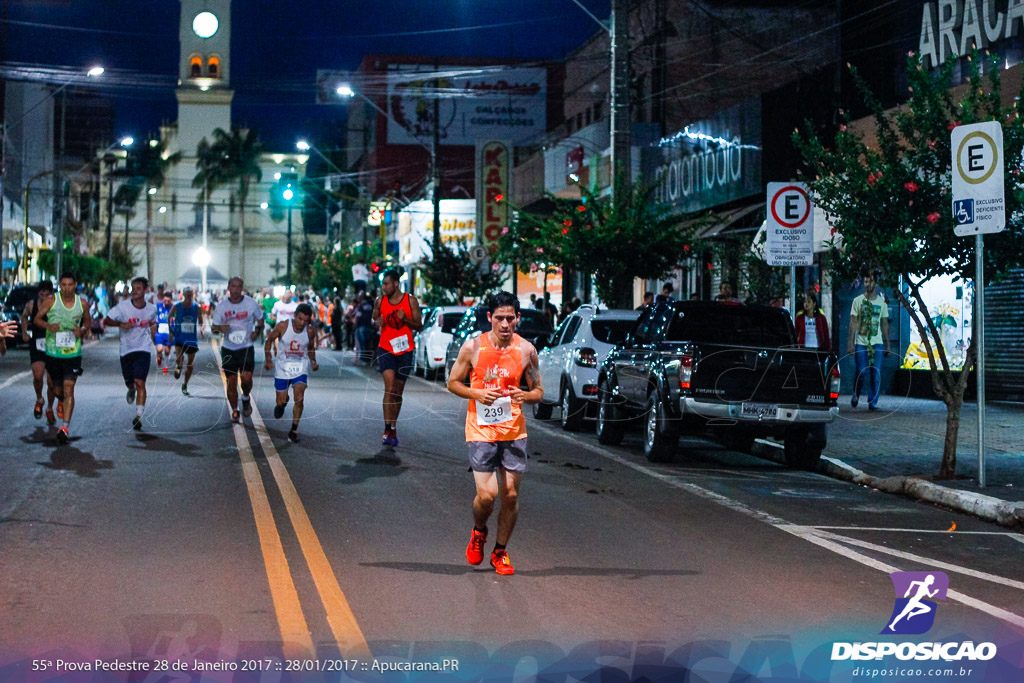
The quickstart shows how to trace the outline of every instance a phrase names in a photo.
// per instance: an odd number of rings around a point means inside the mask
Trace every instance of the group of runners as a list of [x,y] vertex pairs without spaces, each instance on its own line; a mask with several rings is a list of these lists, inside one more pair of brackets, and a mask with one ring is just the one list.
[[[521,309],[516,295],[502,291],[490,299],[488,316],[492,330],[467,341],[461,348],[447,385],[448,391],[468,401],[465,429],[469,463],[474,476],[473,526],[465,557],[471,565],[481,565],[489,533],[487,524],[496,504],[500,502],[496,537],[489,561],[499,575],[515,573],[506,549],[518,515],[518,490],[528,462],[527,435],[523,405],[539,402],[543,396],[536,349],[515,332]],[[78,293],[76,276],[66,272],[60,278],[57,293],[49,282],[41,283],[37,299],[26,307],[24,333],[30,346],[36,401],[33,415],[39,420],[44,413],[50,425],[62,421],[56,436],[59,443],[67,443],[75,404],[74,385],[82,373],[81,348],[92,326],[87,303]],[[130,296],[110,310],[104,323],[119,330],[120,355],[127,402],[136,408],[131,426],[140,431],[147,398],[146,382],[155,350],[160,367],[173,347],[176,351],[175,379],[186,373],[181,392],[186,395],[205,318],[189,288],[176,303],[168,292],[156,304],[146,301],[149,282],[140,276],[132,281]],[[415,297],[401,291],[399,272],[390,269],[382,276],[382,295],[374,306],[373,319],[381,331],[376,363],[384,381],[382,446],[395,448],[399,444],[397,426],[406,382],[413,368],[414,332],[422,329],[421,309]],[[274,325],[264,342],[264,369],[274,371],[276,397],[274,416],[282,419],[290,397],[293,405],[288,440],[297,442],[309,373],[318,370],[314,312],[310,304],[285,301],[274,304]],[[211,316],[211,332],[223,336],[220,346],[221,367],[226,377],[226,395],[233,423],[251,415],[255,344],[265,330],[265,310],[245,293],[241,277],[229,280],[227,296],[219,301]]]

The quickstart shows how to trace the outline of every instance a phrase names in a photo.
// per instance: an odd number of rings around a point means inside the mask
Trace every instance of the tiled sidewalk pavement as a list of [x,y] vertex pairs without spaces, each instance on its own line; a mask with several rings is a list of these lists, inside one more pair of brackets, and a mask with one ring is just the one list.
[[[823,455],[839,460],[867,474],[883,478],[901,475],[933,479],[939,473],[945,432],[946,408],[942,401],[882,396],[878,411],[869,412],[863,397],[858,408],[851,408],[849,396],[842,396],[839,418],[829,426],[828,443]],[[1010,502],[1024,502],[1024,405],[988,402],[986,406],[986,488],[979,489],[977,479],[977,407],[973,402],[961,408],[955,480],[933,482],[948,488],[994,497]]]

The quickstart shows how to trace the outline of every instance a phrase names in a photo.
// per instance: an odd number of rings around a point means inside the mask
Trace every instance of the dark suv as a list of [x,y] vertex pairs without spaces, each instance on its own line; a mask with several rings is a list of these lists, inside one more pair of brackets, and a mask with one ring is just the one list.
[[32,285],[14,287],[8,294],[4,302],[0,319],[7,321],[14,321],[18,325],[15,337],[7,340],[8,345],[12,347],[16,346],[22,342],[23,321],[20,319],[27,303],[36,299],[38,291],[38,286]]
[[[487,318],[489,307],[485,304],[479,304],[467,310],[455,331],[446,353],[445,376],[446,381],[457,358],[462,345],[469,339],[491,329],[491,325]],[[533,309],[521,309],[519,322],[516,328],[516,333],[539,349],[548,343],[555,330],[545,312]]]

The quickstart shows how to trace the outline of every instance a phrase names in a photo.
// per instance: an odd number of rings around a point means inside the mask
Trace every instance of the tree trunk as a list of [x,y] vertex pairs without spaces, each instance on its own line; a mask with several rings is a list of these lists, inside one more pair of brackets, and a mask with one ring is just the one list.
[[[960,424],[960,412],[963,401],[964,389],[958,385],[949,392],[946,404],[947,408],[946,429],[939,479],[953,479],[955,475],[957,451],[957,443]],[[968,372],[967,367],[962,372]]]
[[154,284],[154,267],[153,263],[155,247],[154,242],[154,237],[152,231],[152,203],[151,196],[147,190],[146,195],[146,253],[147,277],[151,284]]
[[245,215],[248,190],[247,184],[243,181],[240,188],[240,200],[239,223],[238,239],[239,245],[239,275],[245,282]]

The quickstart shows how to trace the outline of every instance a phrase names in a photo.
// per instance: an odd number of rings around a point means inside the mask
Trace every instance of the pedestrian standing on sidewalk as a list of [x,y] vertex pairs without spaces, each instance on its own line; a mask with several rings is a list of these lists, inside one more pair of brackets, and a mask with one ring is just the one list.
[[817,295],[811,291],[804,294],[803,310],[798,313],[795,322],[797,337],[797,343],[800,347],[821,349],[831,351],[831,342],[827,320],[819,307]]
[[357,362],[361,364],[369,364],[373,357],[373,318],[374,306],[372,301],[365,292],[360,292],[358,304],[356,306],[355,335],[357,347]]
[[[877,289],[878,270],[862,274],[864,293],[855,298],[852,306],[847,348],[847,353],[855,354],[857,373],[856,371],[854,391],[851,401],[851,407],[857,408],[863,384],[867,382],[868,408],[872,411],[876,410],[880,392],[882,359],[888,351],[888,308],[886,300]],[[871,355],[869,359],[869,346]]]

